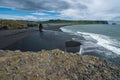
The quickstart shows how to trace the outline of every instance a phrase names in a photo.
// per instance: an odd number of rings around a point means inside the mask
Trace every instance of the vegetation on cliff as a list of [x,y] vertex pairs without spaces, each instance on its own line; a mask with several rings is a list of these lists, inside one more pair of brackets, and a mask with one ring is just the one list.
[[0,29],[16,29],[25,28],[33,26],[36,26],[38,24],[35,22],[26,21],[18,20],[0,20]]
[[62,51],[55,49],[57,50],[46,51],[36,52],[38,53],[33,52],[29,52],[11,51],[4,51],[0,50],[0,79],[3,80],[120,80],[120,68],[117,67],[108,62],[107,62],[96,57],[88,56],[82,56],[78,54],[68,53]]

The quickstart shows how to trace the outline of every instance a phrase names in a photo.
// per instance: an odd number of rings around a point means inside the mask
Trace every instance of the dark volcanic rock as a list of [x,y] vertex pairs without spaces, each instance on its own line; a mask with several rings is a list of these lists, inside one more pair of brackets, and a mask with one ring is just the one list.
[[73,52],[74,53],[79,52],[81,43],[76,41],[71,41],[73,40],[69,41],[66,41],[65,43],[65,47],[67,52]]
[[[96,57],[88,56],[82,56],[78,54],[68,53],[58,50],[53,50],[51,51],[43,51],[35,53],[33,52],[26,52],[14,51],[16,52],[10,51],[6,51],[5,50],[6,54],[0,56],[0,79],[3,80],[120,80],[120,68],[117,67],[110,63],[100,59]],[[4,53],[4,51],[0,51],[0,55]]]
[[65,44],[66,47],[76,47],[81,45],[81,43],[76,41],[66,41]]

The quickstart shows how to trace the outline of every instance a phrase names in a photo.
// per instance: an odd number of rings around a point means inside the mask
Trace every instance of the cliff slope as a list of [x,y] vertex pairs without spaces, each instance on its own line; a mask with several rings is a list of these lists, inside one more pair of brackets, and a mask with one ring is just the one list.
[[108,62],[107,62],[96,57],[88,56],[82,56],[78,54],[68,53],[55,49],[57,50],[46,51],[36,52],[38,53],[33,52],[29,52],[13,51],[6,51],[0,50],[0,80],[120,80],[120,68],[117,67]]

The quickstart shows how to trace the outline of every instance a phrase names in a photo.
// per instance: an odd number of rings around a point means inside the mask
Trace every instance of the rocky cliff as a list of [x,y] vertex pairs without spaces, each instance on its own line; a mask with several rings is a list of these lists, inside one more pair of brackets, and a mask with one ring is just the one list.
[[100,59],[99,58],[85,55],[83,56],[76,53],[76,54],[71,53],[67,53],[56,49],[56,50],[47,51],[35,52],[30,52],[12,51],[6,51],[0,50],[0,80],[120,80],[120,68],[117,67],[110,63]]

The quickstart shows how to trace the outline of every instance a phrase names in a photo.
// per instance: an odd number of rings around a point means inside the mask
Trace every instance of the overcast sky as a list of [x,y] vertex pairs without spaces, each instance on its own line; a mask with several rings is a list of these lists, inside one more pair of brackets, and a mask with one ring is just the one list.
[[55,19],[59,19],[76,20],[115,20],[120,21],[120,0],[0,0],[0,19],[14,19],[31,20],[42,20]]

